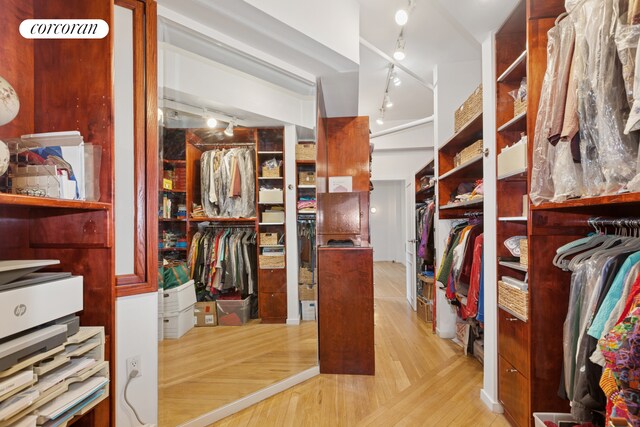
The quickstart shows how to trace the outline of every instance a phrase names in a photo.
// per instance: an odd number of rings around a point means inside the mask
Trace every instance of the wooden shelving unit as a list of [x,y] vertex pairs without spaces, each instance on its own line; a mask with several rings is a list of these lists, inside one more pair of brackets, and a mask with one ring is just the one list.
[[[436,252],[432,236],[428,245],[430,251],[429,260],[422,260],[418,255],[418,249],[420,244],[421,236],[416,235],[415,250],[416,292],[418,316],[423,320],[431,322],[432,329],[435,333],[436,323],[436,303],[434,278],[429,278],[423,274],[423,263],[427,264],[431,264],[431,271],[435,270],[435,264]],[[431,200],[436,204],[435,193],[436,183],[425,184],[435,177],[434,161],[432,159],[416,173],[414,182],[415,200],[416,204],[423,202],[425,203]],[[421,317],[423,312],[425,318]]]

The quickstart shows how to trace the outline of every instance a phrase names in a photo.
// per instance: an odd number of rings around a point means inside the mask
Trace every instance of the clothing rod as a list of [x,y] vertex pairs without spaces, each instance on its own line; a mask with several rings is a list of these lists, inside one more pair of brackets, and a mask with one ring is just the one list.
[[625,217],[621,218],[610,219],[597,217],[587,219],[587,224],[593,227],[600,226],[606,227],[607,226],[619,227],[630,228],[640,228],[640,218]]
[[197,147],[202,146],[203,146],[210,147],[208,146],[217,147],[225,147],[246,146],[251,146],[255,147],[257,143],[253,142],[239,142],[235,143],[231,142],[233,143],[197,143],[191,144]]

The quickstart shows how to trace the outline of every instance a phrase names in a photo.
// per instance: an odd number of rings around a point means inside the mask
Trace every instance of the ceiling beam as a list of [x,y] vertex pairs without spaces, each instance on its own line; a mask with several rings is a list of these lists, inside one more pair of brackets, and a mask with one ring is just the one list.
[[432,123],[434,120],[434,115],[427,117],[397,126],[390,128],[378,132],[370,134],[370,139],[375,139],[375,138],[391,134],[405,130],[423,125],[428,123]]
[[360,44],[382,58],[386,61],[392,64],[397,68],[403,71],[407,74],[413,78],[419,83],[425,87],[433,91],[434,89],[434,85],[426,81],[409,69],[404,66],[371,43],[362,37],[360,37]]

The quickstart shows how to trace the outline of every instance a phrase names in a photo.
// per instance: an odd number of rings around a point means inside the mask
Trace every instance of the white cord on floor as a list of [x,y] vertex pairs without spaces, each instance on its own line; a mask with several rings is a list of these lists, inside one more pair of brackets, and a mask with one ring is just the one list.
[[136,410],[133,406],[128,399],[127,394],[128,387],[132,379],[136,377],[138,375],[138,371],[133,369],[130,373],[124,388],[124,398],[125,402],[127,405],[133,412],[137,420],[142,426],[146,425],[140,418]]

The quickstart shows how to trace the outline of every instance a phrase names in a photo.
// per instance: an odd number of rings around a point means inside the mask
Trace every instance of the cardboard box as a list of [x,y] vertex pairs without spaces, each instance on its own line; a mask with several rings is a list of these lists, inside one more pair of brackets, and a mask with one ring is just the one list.
[[259,203],[283,203],[283,189],[261,189],[259,192],[259,198],[258,196]]
[[266,211],[262,213],[262,222],[265,223],[284,223],[285,219],[285,215],[284,211]]
[[194,327],[193,316],[194,318],[194,306],[192,305],[179,312],[165,313],[163,320],[163,329],[164,339],[179,339],[190,330]]
[[196,302],[194,309],[194,322],[196,327],[206,327],[217,326],[217,310],[215,301],[209,301],[207,302]]
[[313,300],[314,301],[301,301],[301,313],[303,321],[316,321],[316,315],[317,301]]

